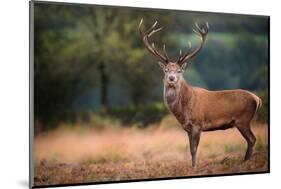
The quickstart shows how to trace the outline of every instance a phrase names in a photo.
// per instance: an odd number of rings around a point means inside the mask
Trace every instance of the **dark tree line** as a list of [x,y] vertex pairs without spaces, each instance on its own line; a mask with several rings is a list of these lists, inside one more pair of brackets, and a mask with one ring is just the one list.
[[[211,27],[206,46],[199,56],[195,58],[190,69],[186,73],[186,77],[191,83],[213,89],[244,88],[267,94],[268,50],[267,28],[268,24],[266,17],[224,16],[214,14],[166,11],[160,10],[112,8],[97,6],[48,5],[37,2],[35,6],[34,29],[34,70],[35,118],[52,126],[61,121],[75,119],[75,114],[82,110],[92,111],[102,109],[106,111],[113,107],[143,107],[135,111],[142,110],[144,105],[162,101],[162,73],[155,61],[144,48],[137,29],[139,21],[143,17],[146,27],[152,24],[156,20],[165,28],[154,39],[156,45],[160,47],[165,43],[170,56],[176,59],[180,48],[187,50],[188,39],[192,42],[194,48],[198,44],[198,40],[191,30],[194,20],[208,20]],[[85,98],[86,94],[93,94]],[[89,106],[82,106],[83,102]]]

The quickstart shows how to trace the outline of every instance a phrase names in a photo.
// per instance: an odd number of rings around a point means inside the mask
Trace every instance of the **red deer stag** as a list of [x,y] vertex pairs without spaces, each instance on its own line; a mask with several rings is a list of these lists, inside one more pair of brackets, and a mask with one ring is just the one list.
[[[196,166],[196,154],[201,132],[219,130],[224,130],[229,128],[236,127],[247,142],[247,150],[244,159],[246,161],[251,157],[256,139],[251,129],[251,122],[256,112],[261,105],[261,99],[254,94],[248,91],[239,89],[235,90],[210,91],[202,88],[192,86],[184,80],[183,73],[189,63],[197,54],[202,48],[206,40],[209,28],[207,21],[205,27],[206,28],[200,28],[198,24],[195,24],[196,28],[192,30],[200,37],[201,41],[200,45],[190,53],[182,54],[180,49],[180,54],[176,61],[171,61],[168,56],[165,49],[165,45],[163,45],[163,54],[156,48],[153,42],[151,42],[151,36],[163,28],[156,29],[157,21],[145,32],[142,28],[143,18],[139,25],[139,31],[144,44],[147,49],[157,60],[165,75],[163,80],[164,88],[163,98],[166,105],[170,112],[173,113],[176,118],[188,134],[190,147],[190,151],[192,158],[192,167]],[[189,43],[189,51],[191,51],[191,43]]]

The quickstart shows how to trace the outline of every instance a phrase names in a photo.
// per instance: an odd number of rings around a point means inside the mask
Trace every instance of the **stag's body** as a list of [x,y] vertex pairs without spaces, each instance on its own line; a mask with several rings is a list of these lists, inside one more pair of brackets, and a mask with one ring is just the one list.
[[164,100],[167,107],[175,116],[180,123],[182,124],[184,129],[189,132],[192,125],[199,127],[201,131],[224,130],[252,120],[257,108],[260,104],[259,98],[254,94],[248,91],[239,89],[235,90],[211,91],[201,88],[192,86],[188,84],[183,80],[179,84],[178,88],[172,87],[164,83]]
[[153,28],[156,26],[157,22],[147,31],[146,35],[140,28],[140,32],[143,37],[143,40],[148,50],[158,58],[159,65],[161,66],[165,74],[163,82],[164,84],[164,101],[167,107],[174,115],[187,133],[189,138],[190,150],[192,157],[192,166],[195,166],[196,162],[196,153],[200,138],[201,132],[207,131],[222,130],[234,127],[238,129],[247,142],[248,145],[244,160],[247,160],[251,157],[256,139],[251,129],[251,122],[257,110],[261,105],[261,99],[254,94],[248,91],[239,89],[235,90],[211,91],[201,88],[192,86],[185,81],[182,74],[186,68],[187,62],[199,52],[203,46],[208,32],[208,24],[205,30],[200,29],[198,25],[196,25],[197,29],[196,33],[201,36],[201,45],[196,50],[191,53],[187,53],[183,57],[180,50],[180,56],[176,62],[169,61],[168,57],[165,51],[165,45],[163,49],[165,53],[164,55],[160,54],[155,48],[154,44],[150,45],[149,42],[149,37],[161,29],[154,30]]
[[250,127],[254,115],[261,103],[260,99],[254,94],[248,91],[238,89],[238,90],[211,91],[201,88],[192,86],[188,84],[182,79],[177,86],[171,86],[164,81],[164,100],[167,107],[174,115],[182,126],[184,130],[188,133],[190,146],[190,150],[192,157],[192,165],[195,166],[196,162],[196,154],[201,132],[206,131],[223,130],[234,127],[238,129],[246,140],[248,144],[248,148],[244,159],[248,160],[251,156],[256,139]]

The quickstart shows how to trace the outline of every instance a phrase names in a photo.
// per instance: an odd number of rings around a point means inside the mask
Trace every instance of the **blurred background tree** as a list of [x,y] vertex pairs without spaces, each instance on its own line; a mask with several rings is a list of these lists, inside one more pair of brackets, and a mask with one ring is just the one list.
[[268,17],[189,12],[100,6],[82,6],[51,4],[36,2],[34,18],[34,77],[35,117],[38,123],[46,129],[55,127],[62,122],[75,122],[80,115],[86,115],[84,121],[88,120],[88,116],[95,114],[115,117],[124,122],[137,122],[144,126],[152,122],[159,121],[167,112],[162,99],[162,74],[155,60],[146,50],[143,45],[137,29],[140,19],[144,18],[145,26],[149,27],[156,19],[164,29],[154,37],[155,42],[160,48],[165,43],[170,57],[176,59],[180,48],[186,51],[188,42],[191,41],[194,49],[199,42],[198,37],[191,31],[195,20],[208,21],[210,26],[207,42],[202,52],[194,59],[190,68],[186,71],[185,76],[189,83],[212,90],[242,88],[256,92],[264,99],[263,107],[259,114],[259,120],[266,122],[268,117]]

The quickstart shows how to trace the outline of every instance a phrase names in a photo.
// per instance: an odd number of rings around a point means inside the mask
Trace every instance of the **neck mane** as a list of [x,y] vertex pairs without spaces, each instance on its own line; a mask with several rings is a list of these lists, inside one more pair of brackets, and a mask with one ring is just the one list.
[[164,82],[164,99],[165,103],[168,108],[175,116],[179,121],[180,122],[185,122],[183,114],[187,111],[185,107],[186,107],[190,104],[193,93],[193,91],[192,86],[187,83],[184,79],[182,79],[174,86],[170,86],[170,85]]

